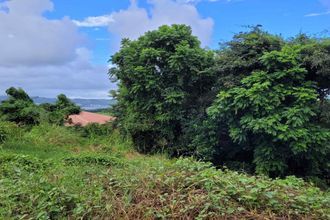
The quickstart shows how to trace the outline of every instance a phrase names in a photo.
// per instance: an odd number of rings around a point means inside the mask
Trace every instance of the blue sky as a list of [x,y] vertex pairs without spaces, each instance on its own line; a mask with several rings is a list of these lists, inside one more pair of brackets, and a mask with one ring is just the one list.
[[234,33],[245,30],[244,26],[260,24],[269,32],[283,35],[290,38],[300,32],[305,32],[312,35],[329,36],[330,24],[330,0],[134,0],[84,0],[0,0],[0,48],[4,48],[0,52],[0,94],[4,93],[5,89],[10,86],[16,86],[23,87],[32,95],[52,97],[59,93],[65,93],[71,97],[102,98],[107,97],[108,91],[116,87],[107,78],[108,58],[119,49],[120,38],[125,37],[135,39],[147,30],[154,29],[163,24],[184,23],[192,26],[193,33],[201,39],[202,45],[217,50],[219,42],[230,40]]
[[[273,33],[280,34],[286,37],[291,37],[300,32],[305,32],[311,34],[322,34],[323,31],[330,30],[330,14],[326,14],[330,9],[330,0],[327,6],[327,0],[323,1],[313,0],[235,0],[230,1],[222,0],[212,2],[208,1],[201,1],[194,5],[199,12],[201,17],[205,18],[209,17],[214,20],[214,24],[211,42],[207,45],[211,48],[217,48],[219,42],[223,41],[230,40],[234,33],[244,30],[244,26],[260,24],[267,30]],[[131,3],[127,0],[100,0],[96,1],[62,0],[55,0],[56,10],[46,15],[51,18],[60,18],[64,16],[70,16],[70,18],[77,20],[82,20],[87,17],[104,15],[127,9]],[[108,58],[115,50],[111,48],[110,42],[113,37],[108,31],[106,26],[102,28],[83,28],[80,30],[89,37],[90,45],[94,51],[94,62],[105,62]],[[152,10],[153,4],[140,0],[137,6],[148,10]],[[307,16],[312,14],[320,14],[313,16]]]

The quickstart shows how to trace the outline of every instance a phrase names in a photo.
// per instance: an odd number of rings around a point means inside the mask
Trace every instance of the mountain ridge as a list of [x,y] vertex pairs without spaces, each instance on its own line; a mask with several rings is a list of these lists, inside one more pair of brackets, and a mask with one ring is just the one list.
[[[115,100],[113,99],[91,99],[77,98],[73,98],[69,100],[71,100],[76,104],[85,110],[92,110],[108,108],[115,103]],[[54,103],[56,102],[56,98],[49,98],[37,96],[33,96],[35,97],[31,97],[36,104],[50,103]],[[0,96],[0,101],[6,100],[7,98],[7,96],[1,95]]]

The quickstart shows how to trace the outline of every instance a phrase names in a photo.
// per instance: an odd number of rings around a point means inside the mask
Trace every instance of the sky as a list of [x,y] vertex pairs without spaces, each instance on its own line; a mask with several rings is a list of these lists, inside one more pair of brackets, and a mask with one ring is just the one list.
[[198,36],[204,48],[219,49],[219,43],[230,40],[235,33],[246,30],[249,25],[262,25],[264,29],[272,33],[281,35],[286,38],[292,37],[301,32],[319,36],[330,36],[330,0],[0,0],[0,95],[5,94],[5,90],[11,86],[20,87],[24,89],[32,96],[54,97],[61,93],[73,98],[108,98],[109,91],[117,87],[108,78],[109,59],[120,47],[120,42],[122,38],[136,39],[148,30],[153,30],[164,24],[186,24],[191,26],[194,35]]

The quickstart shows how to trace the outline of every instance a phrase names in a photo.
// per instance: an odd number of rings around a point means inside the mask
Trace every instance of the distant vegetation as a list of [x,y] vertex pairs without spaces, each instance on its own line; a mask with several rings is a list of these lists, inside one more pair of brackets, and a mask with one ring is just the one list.
[[111,77],[118,80],[119,90],[113,93],[118,102],[114,108],[120,130],[132,138],[135,148],[143,153],[166,152],[173,156],[188,155],[211,161],[217,165],[225,165],[232,168],[275,177],[294,175],[329,183],[330,175],[330,124],[329,109],[330,103],[327,97],[330,91],[330,38],[314,38],[301,34],[294,38],[286,40],[281,37],[267,33],[258,26],[247,32],[242,32],[234,36],[233,40],[226,43],[217,51],[202,49],[198,39],[191,35],[191,29],[185,25],[161,26],[158,30],[148,32],[137,40],[123,39],[121,50],[111,58],[115,67],[110,70]]
[[8,98],[0,103],[0,118],[4,120],[17,123],[19,125],[35,125],[44,122],[60,125],[62,125],[67,117],[72,114],[78,114],[81,110],[79,106],[77,106],[63,94],[61,94],[57,97],[57,101],[53,104],[49,103],[45,103],[38,106],[33,101],[29,96],[23,89],[11,87],[6,91]]
[[[96,111],[100,110],[107,109],[112,106],[115,102],[115,100],[113,99],[108,99],[90,98],[70,98],[70,100],[83,109],[89,111]],[[46,103],[49,103],[53,104],[55,103],[57,99],[55,98],[50,98],[35,96],[31,96],[31,98],[34,102],[34,103],[38,105]],[[0,102],[6,100],[8,96],[1,96],[0,94]]]

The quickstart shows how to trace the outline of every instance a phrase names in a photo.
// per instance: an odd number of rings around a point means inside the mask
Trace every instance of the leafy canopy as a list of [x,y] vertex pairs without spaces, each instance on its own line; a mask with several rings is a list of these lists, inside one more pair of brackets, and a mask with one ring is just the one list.
[[280,51],[273,51],[265,54],[261,57],[261,61],[265,66],[267,70],[253,72],[250,76],[246,77],[241,81],[241,85],[219,93],[218,97],[208,111],[211,120],[217,120],[221,119],[228,123],[229,134],[233,142],[240,144],[241,146],[250,145],[254,155],[254,162],[258,173],[270,174],[274,176],[283,175],[290,170],[299,173],[321,171],[322,163],[326,162],[326,158],[329,153],[330,130],[323,128],[315,123],[316,108],[318,101],[318,95],[315,89],[315,83],[311,81],[304,81],[308,72],[300,66],[299,55],[302,47],[296,46],[286,46]]
[[178,147],[188,139],[192,135],[187,135],[188,119],[195,117],[202,112],[205,105],[204,97],[210,92],[212,85],[213,77],[212,73],[207,69],[213,65],[213,52],[208,51],[201,48],[199,40],[191,34],[191,28],[184,25],[174,25],[172,26],[162,26],[158,30],[148,32],[137,40],[133,41],[126,39],[123,40],[121,50],[113,56],[111,60],[117,67],[110,69],[110,75],[118,80],[119,90],[115,95],[118,101],[116,108],[119,121],[121,128],[132,137],[138,149],[145,152],[155,151],[164,149],[175,153],[176,149],[173,147]]

